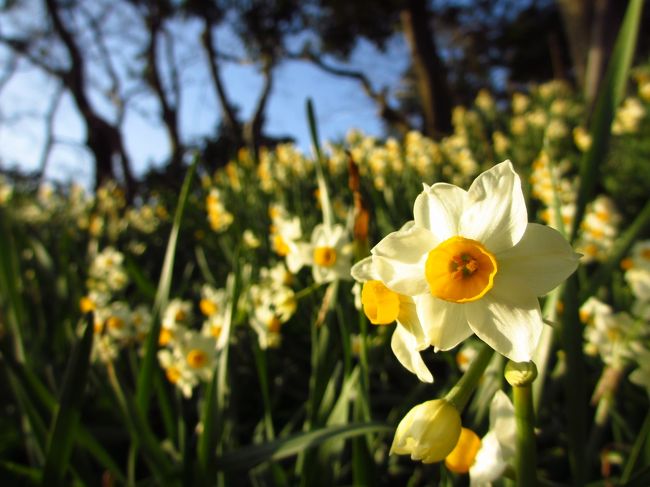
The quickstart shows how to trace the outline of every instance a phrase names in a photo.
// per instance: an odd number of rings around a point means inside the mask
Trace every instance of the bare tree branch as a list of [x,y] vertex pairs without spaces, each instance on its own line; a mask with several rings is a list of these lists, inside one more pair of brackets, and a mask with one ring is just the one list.
[[63,84],[59,84],[51,99],[50,103],[46,112],[44,121],[45,127],[45,135],[38,166],[38,178],[42,181],[44,177],[49,159],[50,154],[55,143],[54,132],[54,121],[62,96],[65,91]]
[[[162,31],[163,18],[152,8],[145,13],[145,19],[149,34],[149,38],[145,52],[147,61],[146,72],[146,79],[156,96],[161,106],[162,117],[171,145],[171,154],[170,165],[176,169],[180,169],[182,162],[183,147],[180,138],[178,124],[177,106],[169,99],[162,82],[157,54],[157,48],[159,36]],[[175,94],[178,98],[179,87],[177,77],[172,70],[172,92],[178,90]],[[170,69],[175,65],[172,53]],[[174,45],[170,42],[167,46],[169,50]],[[167,51],[167,58],[171,54]]]
[[50,17],[55,32],[63,43],[70,59],[69,68],[63,72],[60,78],[71,93],[86,125],[86,144],[95,157],[96,169],[96,185],[98,186],[107,180],[114,179],[113,157],[118,156],[125,179],[127,194],[132,195],[134,190],[135,180],[131,172],[130,161],[124,147],[120,131],[97,114],[93,109],[86,94],[85,75],[85,62],[80,50],[71,33],[63,23],[56,0],[44,0],[46,9]]
[[203,29],[201,37],[202,44],[206,52],[207,56],[208,66],[213,86],[219,102],[222,114],[224,125],[234,138],[237,145],[241,145],[242,142],[240,136],[239,122],[226,93],[222,80],[215,50],[215,46],[216,40],[213,34],[213,23],[206,14],[203,18]]
[[244,137],[247,143],[253,150],[256,158],[259,147],[262,128],[266,107],[273,83],[273,61],[267,60],[262,70],[262,74],[264,79],[264,83],[256,104],[255,109],[251,118],[245,125],[244,130]]
[[390,126],[394,128],[401,134],[406,134],[412,127],[408,120],[402,113],[390,106],[387,97],[387,90],[385,89],[378,91],[374,89],[371,82],[363,72],[334,66],[325,61],[313,52],[308,50],[305,50],[299,54],[288,53],[288,58],[293,59],[308,61],[327,73],[337,76],[352,79],[358,81],[361,85],[365,94],[377,105],[379,114],[384,121]]

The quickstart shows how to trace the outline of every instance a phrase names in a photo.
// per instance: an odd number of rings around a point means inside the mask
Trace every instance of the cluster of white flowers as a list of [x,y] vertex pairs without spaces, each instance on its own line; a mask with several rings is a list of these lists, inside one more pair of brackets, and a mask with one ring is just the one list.
[[276,203],[269,206],[269,215],[271,219],[271,226],[269,234],[270,242],[272,250],[279,256],[285,258],[289,269],[294,274],[300,267],[300,259],[298,253],[298,243],[302,237],[302,232],[300,219],[296,216],[291,216],[282,205]]
[[281,326],[289,320],[295,313],[297,304],[293,290],[287,284],[291,282],[292,276],[281,261],[273,267],[260,269],[260,281],[249,288],[249,312],[250,324],[257,334],[259,344],[262,349],[278,347],[281,343]]
[[637,367],[630,375],[631,381],[647,389],[650,395],[650,380],[647,373],[648,369],[647,361],[650,356],[650,291],[650,240],[638,241],[632,248],[630,254],[622,263],[625,278],[634,298],[629,311],[615,311],[612,306],[592,296],[580,307],[580,319],[587,326],[584,333],[586,354],[600,357],[603,363],[622,372],[629,364]]
[[133,344],[142,344],[149,330],[151,323],[151,314],[149,308],[144,305],[139,305],[133,310],[126,301],[113,301],[106,305],[97,307],[94,311],[94,331],[95,331],[92,354],[93,359],[103,362],[109,362],[116,359],[121,349]]
[[635,330],[635,319],[626,311],[616,312],[607,304],[591,296],[580,308],[580,319],[587,325],[584,334],[585,343],[584,348],[586,354],[600,357],[605,364],[621,369],[632,355],[630,348]]
[[637,368],[629,375],[631,381],[646,389],[650,396],[650,271],[650,239],[637,242],[632,248],[629,257],[623,261],[625,272],[625,278],[635,298],[631,311],[636,318],[639,328],[638,332],[639,338],[633,345],[634,349],[633,358]]
[[200,332],[192,328],[193,315],[192,302],[175,299],[169,302],[163,313],[160,333],[158,343],[162,347],[158,352],[158,359],[160,366],[164,369],[167,379],[173,384],[180,389],[185,397],[191,397],[194,388],[201,382],[210,380],[216,363],[217,351],[217,342],[223,331],[224,323],[219,321],[219,317],[224,313],[223,294],[209,287],[203,287],[202,292],[203,297],[200,303],[201,310],[207,317]]
[[217,188],[212,188],[206,198],[206,207],[208,220],[212,229],[216,232],[223,232],[229,228],[233,221],[233,215],[228,211],[224,205],[221,193]]
[[110,299],[112,294],[123,290],[128,285],[128,275],[124,266],[124,255],[112,246],[108,246],[95,256],[92,261],[89,270],[87,282],[87,287],[91,295],[95,296],[96,301],[95,304],[106,304]]
[[90,266],[87,284],[87,294],[80,300],[80,308],[82,312],[94,312],[94,324],[93,359],[108,362],[114,360],[122,348],[135,344],[141,344],[149,330],[151,323],[151,314],[149,308],[144,305],[139,305],[133,308],[124,300],[119,298],[119,294],[124,291],[129,281],[124,265],[124,255],[113,247],[109,246],[95,256]]
[[303,179],[313,172],[314,166],[314,162],[303,155],[294,144],[278,144],[273,151],[263,148],[261,149],[259,155],[259,163],[257,167],[257,173],[261,189],[267,193],[271,193],[275,191],[280,187],[285,187],[291,184],[298,179]]
[[619,135],[634,133],[638,131],[641,122],[646,114],[645,108],[640,100],[635,97],[627,97],[619,108],[612,124],[612,134]]
[[576,244],[576,250],[583,254],[583,262],[598,261],[603,261],[608,257],[618,234],[618,228],[621,218],[615,204],[612,199],[605,195],[598,195],[586,208],[585,215],[581,224],[579,238]]
[[[577,177],[572,180],[567,176],[571,166],[567,159],[553,166],[546,152],[542,152],[533,164],[533,170],[530,177],[532,195],[544,203],[545,207],[540,213],[541,219],[550,226],[560,230],[569,231],[573,224],[576,210],[575,203]],[[579,229],[579,236],[576,245],[576,250],[583,255],[582,261],[586,263],[593,261],[603,261],[608,257],[618,232],[618,227],[621,217],[612,199],[605,195],[600,194],[585,208],[585,215]]]
[[144,204],[139,207],[130,207],[127,211],[125,217],[129,226],[142,233],[147,234],[154,233],[159,226],[162,220],[166,219],[168,215],[164,207],[158,204]]

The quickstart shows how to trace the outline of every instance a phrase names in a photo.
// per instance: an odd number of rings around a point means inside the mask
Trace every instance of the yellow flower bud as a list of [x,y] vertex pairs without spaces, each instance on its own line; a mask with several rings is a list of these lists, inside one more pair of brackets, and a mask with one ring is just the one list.
[[431,463],[441,461],[454,449],[461,433],[461,420],[458,409],[445,399],[438,399],[425,402],[412,408],[401,421],[397,428],[390,452],[398,454],[410,454],[413,460],[420,460],[424,463]]

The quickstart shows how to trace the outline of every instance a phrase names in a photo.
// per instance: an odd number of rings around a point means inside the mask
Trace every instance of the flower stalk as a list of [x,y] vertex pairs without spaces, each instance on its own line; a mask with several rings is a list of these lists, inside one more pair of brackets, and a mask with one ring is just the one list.
[[494,353],[494,349],[484,344],[476,358],[471,363],[469,369],[465,372],[463,376],[447,394],[445,399],[456,407],[459,412],[463,411],[469,400],[492,357]]
[[533,487],[537,485],[536,462],[536,449],[534,427],[535,419],[532,389],[532,385],[537,375],[537,370],[534,362],[523,362],[519,363],[510,361],[506,366],[505,377],[513,389],[513,400],[515,412],[516,430],[516,452],[515,461],[516,483],[517,487]]

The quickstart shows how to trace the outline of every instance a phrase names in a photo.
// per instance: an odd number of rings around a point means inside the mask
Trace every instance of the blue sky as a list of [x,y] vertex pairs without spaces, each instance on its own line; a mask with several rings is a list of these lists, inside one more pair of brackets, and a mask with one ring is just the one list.
[[[306,99],[311,98],[315,107],[321,140],[341,139],[351,128],[358,128],[369,134],[380,135],[382,128],[374,103],[364,94],[358,82],[330,75],[308,64],[295,61],[285,61],[276,69],[273,89],[267,109],[266,132],[272,135],[286,135],[294,137],[298,146],[307,153],[310,145],[305,112]],[[44,125],[39,115],[45,112],[55,88],[54,83],[37,70],[25,64],[0,95],[0,166],[33,170],[38,167],[44,140]],[[182,137],[187,141],[211,133],[218,118],[219,108],[214,97],[205,64],[191,50],[196,34],[189,25],[177,32],[185,38],[176,54],[182,61],[183,98],[180,112]],[[83,126],[70,97],[63,95],[54,124],[57,143],[48,162],[47,178],[64,182],[73,180],[89,186],[92,180],[91,158],[83,146]],[[138,109],[130,112],[125,120],[124,133],[127,150],[132,158],[135,173],[140,174],[151,164],[160,164],[167,156],[168,142],[162,127],[156,120],[157,103],[150,97],[144,97],[137,102]],[[394,90],[408,61],[407,49],[400,36],[389,42],[386,54],[363,42],[353,52],[350,65],[366,74],[377,89],[386,86]],[[246,119],[252,112],[262,81],[252,66],[224,64],[223,72],[227,93]],[[218,44],[230,53],[242,49],[226,28],[218,32]],[[109,114],[114,110],[97,91],[90,97],[101,114]]]

